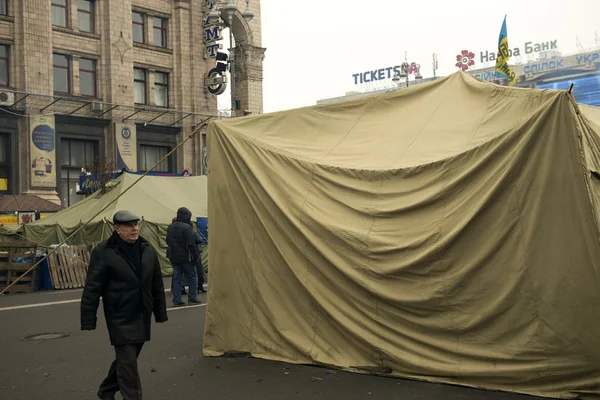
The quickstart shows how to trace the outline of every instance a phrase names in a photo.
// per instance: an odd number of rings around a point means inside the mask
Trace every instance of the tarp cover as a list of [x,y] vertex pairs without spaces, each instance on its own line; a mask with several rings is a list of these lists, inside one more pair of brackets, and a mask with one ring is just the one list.
[[598,128],[578,113],[567,92],[499,87],[459,73],[429,84],[350,101],[210,123],[209,132],[210,285],[203,350],[205,355],[218,356],[228,352],[248,352],[259,358],[334,366],[351,370],[554,397],[600,394],[600,247],[598,217],[600,198]]
[[109,237],[113,233],[112,217],[118,210],[131,210],[143,219],[140,228],[140,234],[158,250],[163,274],[170,274],[171,266],[166,256],[166,229],[176,215],[178,207],[188,207],[192,212],[194,222],[196,217],[207,217],[207,176],[183,177],[142,176],[135,174],[124,173],[118,178],[108,184],[109,190],[104,194],[100,191],[55,214],[27,225],[13,228],[6,227],[0,232],[5,240],[22,240],[14,234],[21,235],[37,243],[45,245],[58,244],[67,238],[78,228],[110,203],[110,206],[76,234],[69,244],[84,244],[101,241]]

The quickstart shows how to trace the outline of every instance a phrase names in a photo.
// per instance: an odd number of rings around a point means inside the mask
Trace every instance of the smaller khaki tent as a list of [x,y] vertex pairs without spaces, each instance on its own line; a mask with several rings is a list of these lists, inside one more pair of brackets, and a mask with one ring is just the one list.
[[6,238],[17,233],[37,243],[48,245],[60,243],[84,223],[93,217],[109,203],[108,208],[96,217],[73,237],[69,244],[82,244],[105,240],[113,232],[112,217],[116,211],[130,209],[143,219],[141,226],[141,235],[158,249],[163,274],[170,274],[172,268],[166,257],[166,230],[176,213],[178,208],[183,206],[191,209],[193,221],[198,217],[207,217],[207,181],[205,176],[180,177],[147,176],[125,173],[110,182],[105,193],[98,191],[72,206],[44,219],[13,229],[4,227],[2,234]]
[[501,87],[458,73],[428,84],[356,100],[210,123],[208,133],[210,239],[210,280],[203,353],[214,357],[229,352],[247,352],[258,358],[333,366],[345,369],[559,398],[600,395],[600,125],[594,123],[596,108],[581,112],[567,92]]
[[596,107],[592,106],[579,104],[578,106],[583,115],[600,128],[600,107]]

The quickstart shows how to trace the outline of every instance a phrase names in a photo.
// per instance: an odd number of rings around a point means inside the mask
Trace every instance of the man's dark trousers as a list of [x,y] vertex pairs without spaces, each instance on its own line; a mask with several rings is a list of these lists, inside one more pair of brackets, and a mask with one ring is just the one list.
[[115,346],[116,359],[111,365],[107,376],[102,383],[98,392],[98,396],[102,399],[110,399],[114,398],[116,392],[120,391],[124,400],[142,400],[142,390],[140,378],[138,370],[137,359],[143,346],[143,342],[136,344],[131,344]]

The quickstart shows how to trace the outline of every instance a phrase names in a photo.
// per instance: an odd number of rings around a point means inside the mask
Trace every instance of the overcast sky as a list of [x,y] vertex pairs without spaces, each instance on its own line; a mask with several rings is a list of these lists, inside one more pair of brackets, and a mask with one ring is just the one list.
[[[587,51],[600,47],[596,40],[596,32],[600,37],[600,0],[505,0],[498,2],[465,0],[459,1],[437,0],[414,2],[391,0],[365,1],[351,0],[308,0],[293,2],[278,0],[262,0],[263,47],[267,49],[264,64],[264,113],[317,104],[318,99],[342,96],[349,91],[367,89],[355,86],[352,74],[397,65],[403,61],[407,51],[409,62],[419,62],[424,77],[432,76],[432,54],[437,53],[439,66],[438,77],[455,72],[456,55],[463,49],[476,53],[476,67],[484,67],[479,62],[479,52],[488,50],[496,52],[499,32],[506,13],[510,48],[520,47],[523,53],[526,42],[544,42],[556,40],[562,54],[579,53],[576,36]],[[222,106],[229,105],[226,94],[218,98]]]

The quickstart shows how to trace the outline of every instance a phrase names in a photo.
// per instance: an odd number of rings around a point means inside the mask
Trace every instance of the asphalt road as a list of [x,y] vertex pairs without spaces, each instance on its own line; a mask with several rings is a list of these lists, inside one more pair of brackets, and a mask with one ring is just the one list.
[[[404,400],[456,400],[463,399],[520,400],[535,399],[528,396],[357,374],[248,358],[203,358],[201,350],[205,311],[205,306],[193,306],[169,311],[169,321],[165,324],[153,324],[152,341],[145,345],[140,356],[139,365],[146,400],[199,399],[240,400],[287,400],[332,399],[357,400],[367,399]],[[99,313],[98,329],[90,332],[79,331],[79,305],[80,291],[0,295],[0,399],[21,400],[39,399],[52,400],[96,400],[95,393],[113,358],[113,350],[109,343],[103,316]],[[67,333],[67,337],[52,340],[28,341],[22,338],[43,333]],[[171,304],[171,294],[167,293],[168,304]],[[198,297],[205,302],[205,294]]]

